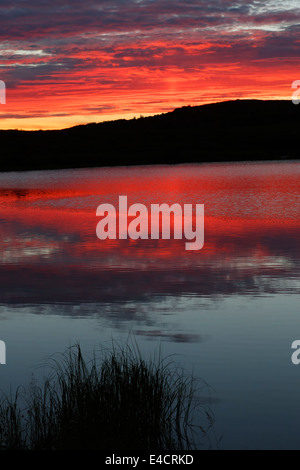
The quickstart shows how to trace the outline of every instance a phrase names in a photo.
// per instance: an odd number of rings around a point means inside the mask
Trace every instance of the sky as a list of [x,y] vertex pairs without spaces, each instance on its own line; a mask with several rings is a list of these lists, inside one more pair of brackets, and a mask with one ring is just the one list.
[[166,0],[71,0],[21,0],[7,1],[0,2],[0,79],[6,84],[6,104],[0,104],[0,129],[59,129],[81,124],[164,113],[182,106],[192,106],[235,99],[291,99],[293,82],[300,79],[300,0],[234,1],[222,0],[188,1]]

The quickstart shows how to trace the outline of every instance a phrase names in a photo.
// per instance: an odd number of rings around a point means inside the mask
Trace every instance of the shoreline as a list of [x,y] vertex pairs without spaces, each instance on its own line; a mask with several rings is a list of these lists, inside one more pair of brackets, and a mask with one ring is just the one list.
[[300,163],[300,157],[296,158],[295,157],[287,158],[262,158],[258,159],[220,160],[205,160],[197,162],[193,161],[194,162],[162,163],[143,163],[139,164],[135,163],[131,164],[115,165],[89,166],[77,166],[55,167],[20,168],[16,169],[0,169],[0,174],[19,173],[25,173],[49,171],[85,170],[96,170],[117,168],[122,169],[129,168],[127,169],[145,167],[181,167],[204,165],[218,165],[247,164],[255,164],[262,163],[260,164],[273,163]]

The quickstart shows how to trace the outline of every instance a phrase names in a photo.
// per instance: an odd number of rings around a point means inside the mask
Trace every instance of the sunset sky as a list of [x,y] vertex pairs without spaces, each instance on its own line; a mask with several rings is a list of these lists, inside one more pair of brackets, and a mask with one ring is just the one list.
[[193,105],[239,98],[279,99],[292,99],[291,83],[300,78],[300,0],[235,1],[219,0],[202,1],[150,0],[87,0],[83,1],[45,0],[5,0],[0,2],[0,79],[6,83],[6,104],[0,104],[0,129],[49,129],[70,127],[76,124],[162,113],[186,105]]

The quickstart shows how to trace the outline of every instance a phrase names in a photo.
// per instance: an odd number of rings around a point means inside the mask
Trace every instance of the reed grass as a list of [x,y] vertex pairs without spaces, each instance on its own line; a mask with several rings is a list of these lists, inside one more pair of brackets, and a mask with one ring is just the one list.
[[14,397],[3,397],[0,406],[0,450],[70,450],[74,449],[115,450],[185,450],[195,448],[195,438],[205,434],[207,429],[212,425],[213,419],[209,412],[204,410],[205,426],[194,424],[194,417],[200,406],[196,399],[198,381],[192,376],[187,376],[170,358],[145,361],[138,350],[127,345],[123,347],[114,345],[108,350],[102,349],[100,358],[94,355],[88,360],[83,357],[80,345],[76,344],[60,355],[53,356],[47,364],[48,372],[41,386],[34,380],[27,391],[19,389]]

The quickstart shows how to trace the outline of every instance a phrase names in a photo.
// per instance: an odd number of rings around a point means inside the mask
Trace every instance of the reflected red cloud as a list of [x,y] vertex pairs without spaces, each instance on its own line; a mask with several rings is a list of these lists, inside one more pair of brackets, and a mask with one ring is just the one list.
[[[260,177],[221,178],[215,177],[196,179],[170,179],[146,177],[142,178],[113,178],[87,184],[74,184],[74,188],[43,190],[2,189],[0,193],[1,210],[0,216],[5,222],[1,228],[3,242],[2,265],[46,265],[58,270],[72,266],[76,269],[105,274],[106,270],[136,271],[168,271],[174,268],[187,272],[197,270],[239,270],[253,276],[262,269],[289,273],[295,269],[293,255],[300,257],[298,242],[300,226],[296,208],[277,207],[272,204],[274,192],[286,193],[289,202],[298,189],[299,178],[297,174],[265,176]],[[150,202],[142,198],[153,193],[151,203],[181,203],[205,203],[210,198],[205,210],[205,242],[202,250],[188,252],[185,248],[185,240],[152,240],[149,233],[149,240],[99,240],[96,235],[96,227],[99,220],[96,216],[96,209],[99,204],[110,202],[118,209],[118,193],[128,195],[128,205],[138,202],[144,203],[150,212]],[[68,204],[68,199],[73,201],[76,196],[83,198],[94,197],[95,206],[82,207],[82,204]],[[182,200],[187,188],[191,191],[194,186],[196,195],[194,201]],[[257,216],[247,214],[248,205],[257,208]],[[241,205],[239,197],[249,194],[248,200]],[[229,205],[231,217],[225,212]],[[226,204],[222,205],[222,198],[227,198]],[[200,193],[207,195],[201,200]],[[217,200],[212,199],[215,192]]]
[[204,248],[198,252],[185,252],[183,240],[149,240],[112,240],[100,241],[96,239],[94,218],[87,219],[87,214],[58,214],[53,211],[46,213],[28,213],[22,222],[16,213],[12,213],[13,220],[2,231],[3,249],[1,253],[0,282],[0,303],[13,305],[20,304],[95,303],[134,302],[135,306],[144,300],[155,301],[159,297],[171,296],[176,299],[184,296],[218,298],[231,295],[263,295],[293,291],[295,282],[299,277],[299,262],[300,258],[299,241],[300,225],[295,222],[265,224],[260,220],[250,222],[246,220],[228,224],[221,220],[206,220],[206,242]]
[[[78,211],[71,213],[52,209],[27,211],[22,216],[17,209],[10,212],[11,219],[2,229],[3,249],[1,259],[1,273],[0,302],[13,304],[24,303],[101,303],[134,301],[138,303],[146,298],[154,300],[158,296],[205,296],[210,297],[242,294],[257,295],[293,289],[293,279],[298,279],[300,254],[299,244],[300,222],[288,220],[276,221],[251,220],[243,219],[228,221],[216,218],[206,218],[205,244],[203,250],[191,252],[185,250],[183,240],[111,240],[101,241],[96,238],[94,215]],[[9,215],[1,210],[1,217]]]

